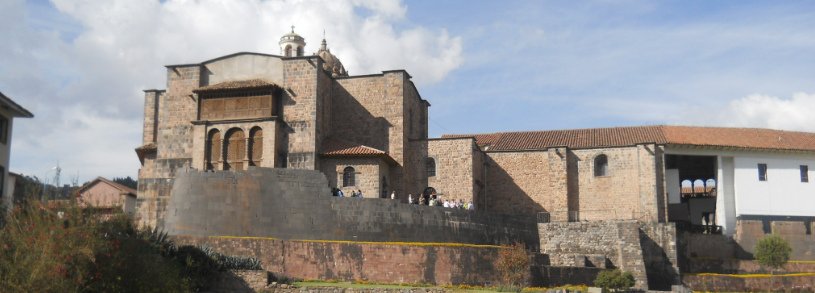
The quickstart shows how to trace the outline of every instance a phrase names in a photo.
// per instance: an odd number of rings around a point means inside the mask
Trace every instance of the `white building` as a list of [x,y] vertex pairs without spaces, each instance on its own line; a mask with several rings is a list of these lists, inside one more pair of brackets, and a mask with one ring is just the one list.
[[[706,128],[704,133],[697,128],[691,133],[682,127],[665,127],[667,142],[665,150],[666,166],[666,186],[669,208],[669,217],[673,220],[684,218],[697,225],[704,225],[707,214],[708,225],[720,225],[727,236],[735,234],[737,220],[769,220],[802,221],[808,224],[810,217],[815,217],[815,182],[810,182],[810,167],[815,165],[815,134],[764,129]],[[688,184],[693,184],[695,188],[691,189]]]
[[0,191],[2,191],[2,198],[7,207],[10,207],[11,200],[14,187],[14,181],[10,179],[8,168],[10,161],[10,149],[12,136],[13,120],[15,117],[32,118],[33,114],[4,95],[0,91]]

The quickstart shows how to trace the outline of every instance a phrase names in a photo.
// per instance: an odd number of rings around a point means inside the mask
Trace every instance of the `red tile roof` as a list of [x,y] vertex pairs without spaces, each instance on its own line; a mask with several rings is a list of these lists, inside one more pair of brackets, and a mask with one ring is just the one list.
[[649,143],[700,146],[713,146],[743,148],[815,151],[815,133],[799,132],[751,128],[698,127],[680,126],[636,126],[632,127],[623,127],[519,132],[505,132],[486,134],[464,135],[444,135],[445,138],[466,137],[474,137],[479,146],[488,146],[490,150],[518,150],[541,149],[558,146],[566,146],[570,148],[587,148],[617,146],[628,146],[640,143]]
[[355,144],[337,140],[336,139],[328,138],[323,141],[321,152],[320,155],[331,156],[344,156],[348,155],[355,156],[367,156],[386,155],[386,152],[370,147],[358,144]]
[[261,79],[252,79],[250,80],[246,80],[228,81],[202,87],[198,88],[192,91],[198,93],[198,92],[217,91],[223,90],[246,89],[254,89],[265,88],[280,87],[278,84],[268,81]]
[[671,144],[682,145],[709,146],[735,147],[744,148],[790,150],[798,150],[815,151],[815,133],[786,131],[769,129],[747,128],[696,127],[680,126],[662,126],[664,135]]

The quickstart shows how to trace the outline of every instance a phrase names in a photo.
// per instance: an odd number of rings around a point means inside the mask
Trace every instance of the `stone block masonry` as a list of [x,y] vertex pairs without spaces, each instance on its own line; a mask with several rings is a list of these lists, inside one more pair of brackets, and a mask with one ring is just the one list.
[[[653,289],[670,290],[670,286],[679,283],[678,270],[676,266],[675,229],[673,225],[656,223],[646,225],[633,220],[625,221],[599,222],[566,222],[544,223],[538,224],[541,238],[541,252],[549,255],[552,266],[585,266],[587,257],[591,259],[593,263],[599,263],[598,255],[604,255],[610,263],[606,267],[613,268],[618,268],[623,271],[631,271],[634,275],[637,289]],[[586,256],[581,258],[576,257],[580,255]]]
[[448,284],[496,284],[499,280],[499,274],[493,265],[501,248],[493,246],[442,245],[416,243],[412,244],[389,244],[342,242],[296,241],[280,240],[269,238],[251,238],[188,236],[173,236],[178,245],[208,245],[223,254],[258,258],[262,261],[264,269],[275,273],[307,279],[323,279],[364,280],[383,283],[428,283],[441,285]]
[[174,180],[171,202],[166,212],[165,229],[172,235],[271,237],[284,239],[338,240],[353,241],[491,244],[495,245],[519,240],[533,244],[538,242],[538,234],[532,217],[503,215],[474,211],[405,204],[395,200],[366,198],[346,198],[332,197],[325,176],[318,170],[276,169],[250,167],[249,170],[202,172],[192,169],[181,169]]

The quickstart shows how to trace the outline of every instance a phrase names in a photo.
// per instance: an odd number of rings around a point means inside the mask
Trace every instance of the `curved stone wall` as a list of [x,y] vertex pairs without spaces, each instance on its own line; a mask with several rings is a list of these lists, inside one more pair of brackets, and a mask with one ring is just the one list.
[[404,204],[394,200],[382,199],[332,197],[325,177],[321,172],[312,170],[279,169],[250,167],[247,171],[228,171],[202,172],[195,169],[178,170],[173,186],[171,202],[167,209],[164,229],[173,235],[265,237],[283,239],[334,240],[386,242],[422,242],[488,244],[499,244],[520,240],[533,246],[539,243],[536,223],[532,218],[508,216],[474,211]]

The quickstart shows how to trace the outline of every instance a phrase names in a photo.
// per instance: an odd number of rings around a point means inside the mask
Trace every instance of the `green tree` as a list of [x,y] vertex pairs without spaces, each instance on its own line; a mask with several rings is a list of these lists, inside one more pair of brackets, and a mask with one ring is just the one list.
[[777,235],[771,235],[763,238],[754,247],[755,252],[754,256],[761,266],[769,268],[771,273],[771,280],[774,276],[773,273],[773,269],[783,268],[790,259],[790,255],[793,249],[785,239]]
[[130,188],[137,189],[138,189],[138,182],[130,177],[131,176],[126,176],[128,177],[122,178],[115,177],[111,180],[114,182]]
[[614,290],[615,292],[621,289],[627,289],[635,285],[635,280],[633,276],[632,272],[622,272],[618,269],[613,270],[605,270],[600,272],[594,282],[595,286]]
[[495,264],[504,281],[508,284],[521,286],[525,275],[529,269],[529,257],[522,243],[516,241],[515,244],[511,245],[503,244],[502,248],[499,252],[499,256]]

